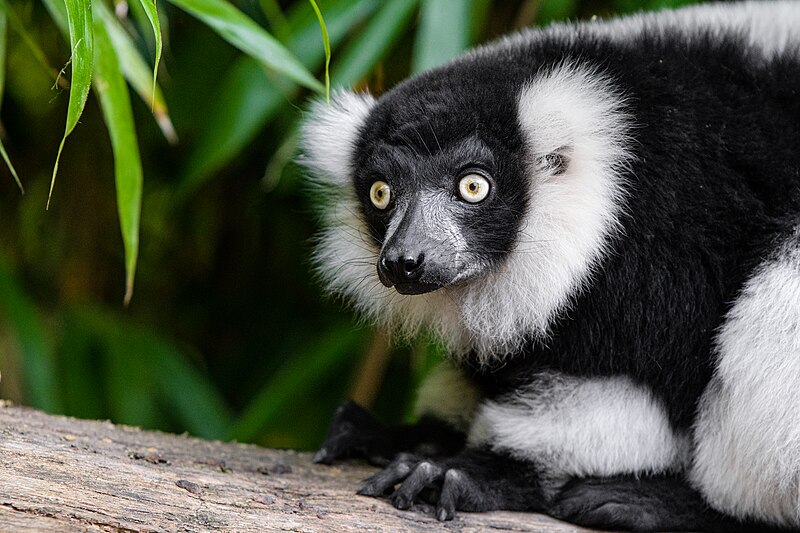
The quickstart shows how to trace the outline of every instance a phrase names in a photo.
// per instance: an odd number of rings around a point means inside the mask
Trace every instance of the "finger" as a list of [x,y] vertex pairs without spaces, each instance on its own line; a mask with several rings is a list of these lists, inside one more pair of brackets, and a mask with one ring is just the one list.
[[464,486],[462,478],[465,476],[457,470],[451,469],[446,472],[439,500],[437,506],[435,516],[440,521],[452,520],[455,516],[455,512],[462,497]]
[[412,466],[419,462],[419,458],[410,454],[402,454],[383,470],[365,480],[357,493],[361,495],[377,497],[383,495],[385,491],[404,479],[408,476],[412,469]]
[[441,521],[453,519],[457,510],[466,511],[484,511],[494,508],[484,490],[476,483],[474,479],[460,469],[448,469],[444,476],[441,493],[436,511],[436,518]]
[[357,435],[354,427],[350,422],[342,421],[338,419],[334,419],[329,430],[328,435],[322,446],[317,452],[313,458],[314,463],[326,464],[330,464],[336,459],[341,457],[347,452],[352,451],[360,445],[361,438]]
[[441,479],[443,472],[442,468],[429,461],[422,461],[416,465],[411,473],[402,483],[392,496],[392,502],[396,508],[403,510],[410,508],[418,494],[425,488]]

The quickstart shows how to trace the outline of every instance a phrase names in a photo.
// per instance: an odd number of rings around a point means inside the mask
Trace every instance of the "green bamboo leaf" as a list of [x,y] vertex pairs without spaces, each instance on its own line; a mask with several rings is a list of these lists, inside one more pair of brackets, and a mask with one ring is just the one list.
[[[225,77],[216,104],[212,109],[202,135],[189,157],[185,174],[178,192],[179,197],[185,197],[240,152],[275,114],[286,105],[287,99],[296,94],[298,88],[278,80],[270,80],[265,76],[260,64],[248,56],[237,61]],[[310,70],[317,70],[324,60],[324,50],[316,44],[319,30],[317,21],[307,4],[301,4],[302,8],[292,15],[290,20],[292,37],[286,45]],[[371,15],[380,4],[380,0],[335,0],[327,4],[326,16],[331,46],[335,47],[342,42],[352,29]]]
[[72,53],[71,57],[72,73],[70,87],[70,92],[65,132],[59,147],[53,170],[47,204],[48,209],[50,203],[57,173],[59,161],[66,139],[76,126],[81,115],[89,92],[91,83],[94,49],[92,19],[91,0],[65,0],[66,4],[70,43]]
[[359,354],[358,345],[364,341],[365,336],[363,331],[332,329],[316,342],[305,352],[287,361],[270,382],[258,393],[235,423],[229,428],[228,437],[240,441],[251,441],[280,414],[282,407],[293,398],[301,396],[307,391],[311,390],[328,376],[336,366],[351,362]]
[[421,0],[420,24],[416,34],[412,60],[412,72],[417,73],[442,65],[459,54],[470,45],[471,26],[473,7],[473,0],[461,0],[457,2],[443,2],[439,0]]
[[155,58],[153,72],[153,81],[152,86],[153,100],[155,96],[157,74],[162,52],[162,40],[160,24],[156,4],[156,0],[144,0],[140,0],[140,3],[146,14],[151,24],[155,41]]
[[141,99],[147,104],[166,139],[172,144],[177,143],[178,139],[171,121],[165,99],[162,91],[145,60],[142,56],[131,38],[111,11],[103,2],[95,2],[93,6],[96,14],[103,22],[119,59],[123,74]]
[[26,400],[30,405],[52,413],[64,412],[60,394],[60,386],[53,352],[48,340],[49,336],[42,319],[34,304],[17,283],[2,257],[0,257],[0,317],[17,341],[23,359],[21,366],[24,372],[27,396]]
[[265,30],[231,4],[223,0],[170,0],[171,3],[195,16],[214,30],[224,39],[237,48],[260,61],[269,68],[286,76],[301,85],[320,93],[324,91],[324,87],[303,65],[298,59]]
[[286,103],[287,97],[264,74],[261,64],[250,58],[240,58],[226,74],[217,104],[212,110],[203,134],[192,153],[187,164],[186,177],[182,180],[177,193],[179,197],[183,197],[193,191],[225,163],[231,160],[260,129],[266,120]]
[[124,301],[127,306],[132,296],[138,253],[143,178],[141,162],[128,89],[121,71],[118,58],[102,22],[97,20],[94,28],[96,40],[95,54],[96,72],[95,86],[106,125],[109,131],[114,159],[118,213],[125,251],[126,287]]
[[[368,74],[393,46],[408,28],[409,22],[417,7],[417,0],[388,0],[382,4],[380,11],[371,19],[369,23],[361,32],[357,39],[350,43],[340,55],[334,65],[332,79],[332,86],[350,86]],[[446,5],[454,4],[457,2],[450,2]]]
[[325,55],[325,90],[326,102],[330,104],[330,69],[331,49],[328,31],[324,18],[315,0],[309,0],[310,3],[318,20],[322,35],[323,44]]
[[277,0],[259,0],[259,4],[264,15],[273,33],[277,36],[279,40],[285,43],[291,36],[291,30],[289,23],[280,6]]
[[[319,20],[310,5],[303,3],[296,11],[290,14],[291,36],[287,43],[287,47],[305,65],[311,70],[315,71],[322,66],[325,58],[325,48],[319,46]],[[365,21],[381,6],[381,0],[332,0],[325,3],[326,11],[325,21],[331,49],[337,48],[352,32],[353,28]]]

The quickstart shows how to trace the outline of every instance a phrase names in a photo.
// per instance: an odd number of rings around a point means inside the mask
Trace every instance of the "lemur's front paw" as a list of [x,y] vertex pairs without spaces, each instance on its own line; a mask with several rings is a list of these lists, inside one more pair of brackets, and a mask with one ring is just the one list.
[[364,408],[353,402],[348,400],[338,407],[329,428],[325,441],[313,458],[314,463],[332,464],[335,460],[352,457],[363,457],[377,465],[384,466],[388,464],[396,453],[394,444],[387,437],[388,431],[386,427]]
[[[438,520],[453,520],[456,510],[467,511],[482,511],[489,510],[490,501],[477,480],[460,468],[454,467],[452,461],[438,462],[412,454],[402,453],[383,470],[365,480],[357,494],[376,497],[389,493],[392,504],[397,508],[403,510],[409,509],[417,499],[425,495],[429,502],[436,505],[435,515]],[[392,492],[396,484],[400,485]]]

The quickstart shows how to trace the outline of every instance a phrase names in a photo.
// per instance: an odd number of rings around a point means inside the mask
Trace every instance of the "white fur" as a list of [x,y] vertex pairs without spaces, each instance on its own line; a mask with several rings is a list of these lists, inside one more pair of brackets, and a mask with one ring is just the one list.
[[361,94],[341,90],[334,93],[329,105],[322,101],[314,102],[310,114],[313,118],[304,122],[301,140],[302,155],[300,162],[310,168],[322,183],[352,189],[351,180],[353,169],[352,157],[360,129],[375,102],[374,98],[367,94]]
[[676,32],[690,41],[700,35],[708,35],[714,40],[726,35],[744,38],[747,48],[767,59],[788,50],[797,56],[800,42],[800,3],[795,0],[778,1],[751,1],[731,3],[724,2],[700,4],[679,9],[647,12],[606,20],[596,18],[586,22],[576,23],[556,23],[543,30],[527,30],[505,38],[492,46],[476,50],[475,54],[494,53],[502,49],[528,46],[531,42],[556,36],[568,42],[583,38],[587,34],[621,42],[632,41],[646,34],[651,38],[671,32],[668,38],[673,38]]
[[[519,122],[529,141],[531,206],[524,222],[522,238],[501,268],[464,284],[417,296],[404,296],[380,284],[375,270],[379,251],[358,214],[359,208],[352,187],[339,187],[327,201],[326,223],[315,257],[319,273],[331,291],[349,297],[366,317],[409,336],[427,328],[442,337],[453,355],[476,354],[478,363],[489,363],[516,351],[527,335],[546,336],[552,319],[567,308],[571,298],[581,289],[604,250],[607,239],[617,228],[616,222],[624,194],[619,172],[629,158],[625,148],[628,120],[622,110],[622,100],[608,80],[591,71],[564,63],[538,75],[519,94]],[[333,185],[340,186],[338,175],[348,172],[349,159],[339,153],[341,167],[330,169],[317,157],[331,157],[329,149],[313,151],[306,140],[307,165],[317,172],[335,176]],[[342,129],[332,121],[330,112],[318,107],[315,116],[306,123],[306,138],[332,136]],[[538,158],[555,148],[569,147],[567,172],[556,176]],[[359,122],[348,116],[346,131],[358,131]]]
[[337,294],[348,294],[360,290],[365,285],[374,285],[371,275],[375,272],[377,249],[366,228],[359,212],[360,208],[352,182],[354,149],[358,139],[359,131],[375,103],[375,99],[368,95],[339,90],[333,96],[329,105],[322,101],[315,102],[303,126],[301,138],[302,155],[298,161],[312,171],[312,184],[318,186],[324,207],[321,214],[323,230],[319,236],[315,252],[316,270],[330,292]]
[[673,432],[664,408],[648,390],[623,377],[582,379],[549,373],[540,375],[531,385],[501,400],[484,402],[479,409],[469,436],[470,445],[488,444],[495,449],[505,451],[519,458],[546,466],[550,475],[587,476],[606,476],[624,473],[653,473],[681,470],[688,455],[688,438]]
[[[621,171],[629,160],[627,132],[630,123],[622,108],[623,100],[609,81],[596,73],[564,64],[538,77],[520,92],[518,107],[518,121],[527,141],[531,185],[530,206],[523,224],[520,241],[499,272],[468,289],[461,299],[464,318],[468,329],[493,340],[484,344],[492,350],[512,351],[525,333],[546,337],[554,317],[564,310],[590,277],[591,271],[601,258],[611,235],[619,230],[618,217],[623,206],[624,192]],[[543,163],[543,156],[563,150],[568,160],[566,172],[555,176]]]
[[459,370],[446,361],[436,367],[425,379],[418,390],[415,408],[415,414],[419,417],[423,415],[431,415],[447,422],[455,428],[467,432],[472,422],[481,397],[479,389]]
[[739,517],[751,516],[775,523],[796,527],[800,526],[800,231],[782,247],[777,258],[766,262],[747,283],[731,310],[717,338],[717,366],[715,374],[702,399],[695,431],[695,457],[691,480],[713,507]]

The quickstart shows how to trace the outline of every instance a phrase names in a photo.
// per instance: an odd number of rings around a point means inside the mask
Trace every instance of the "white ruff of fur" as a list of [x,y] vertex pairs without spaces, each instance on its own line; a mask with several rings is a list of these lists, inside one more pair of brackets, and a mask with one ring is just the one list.
[[[610,236],[618,230],[618,217],[624,199],[621,170],[629,160],[626,132],[629,126],[622,99],[608,80],[592,71],[569,65],[559,65],[549,72],[540,74],[519,92],[518,121],[527,141],[530,166],[530,208],[525,218],[519,242],[501,267],[466,284],[416,296],[402,295],[381,285],[375,271],[379,251],[361,218],[359,204],[350,180],[352,148],[373,100],[348,93],[339,93],[329,108],[317,104],[304,129],[305,162],[328,191],[323,216],[324,227],[315,254],[316,269],[329,290],[350,300],[368,319],[388,327],[402,336],[413,336],[426,329],[442,338],[455,358],[470,354],[471,362],[489,364],[517,351],[526,339],[546,338],[553,319],[568,308],[572,298],[580,291],[605,250]],[[543,165],[541,157],[561,149],[569,159],[567,170],[558,176]]]
[[800,368],[800,230],[784,244],[775,259],[766,262],[746,284],[729,313],[716,339],[718,360],[715,375],[702,397],[695,427],[695,457],[690,479],[713,507],[738,517],[753,517],[792,528],[800,527]]

